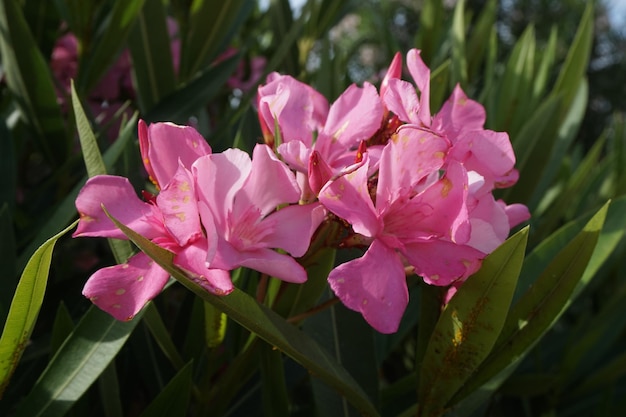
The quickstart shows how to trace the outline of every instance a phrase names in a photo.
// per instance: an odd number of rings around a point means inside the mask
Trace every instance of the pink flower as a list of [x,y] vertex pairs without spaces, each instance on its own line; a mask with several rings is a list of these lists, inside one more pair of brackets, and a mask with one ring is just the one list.
[[[293,174],[284,163],[278,160],[267,145],[256,145],[252,160],[245,152],[232,148],[220,154],[208,155],[194,162],[193,171],[197,185],[201,219],[205,229],[214,231],[215,246],[207,252],[206,260],[210,268],[229,270],[244,266],[286,281],[302,283],[306,280],[306,270],[292,257],[302,257],[308,249],[312,235],[325,216],[325,212],[319,203],[302,205],[297,205],[301,192]],[[292,256],[274,251],[280,248]],[[215,178],[219,181],[206,181]]]
[[381,155],[375,201],[370,197],[368,177],[369,158],[365,158],[362,165],[354,171],[328,182],[319,193],[319,199],[329,210],[351,224],[354,232],[364,237],[362,241],[371,243],[364,256],[336,267],[329,275],[328,280],[332,289],[347,307],[359,311],[374,328],[383,333],[395,332],[408,302],[404,264],[409,263],[427,282],[445,285],[466,277],[478,269],[483,254],[465,244],[469,238],[469,228],[465,203],[467,183],[465,169],[459,164],[452,164],[443,177],[439,178],[439,171],[443,166],[448,144],[446,140],[427,131],[407,126],[399,129],[397,138],[388,143]]
[[[162,190],[152,202],[143,202],[137,196],[131,184],[126,178],[108,175],[100,175],[89,179],[77,197],[76,206],[81,218],[74,237],[100,236],[121,239],[127,238],[104,213],[102,206],[106,207],[110,214],[131,229],[174,253],[174,264],[187,271],[191,271],[203,287],[213,293],[223,295],[232,291],[232,284],[226,271],[208,269],[204,264],[195,262],[193,254],[208,247],[208,240],[201,226],[193,178],[189,169],[197,152],[210,153],[210,148],[192,128],[178,126],[171,124],[155,124],[148,127],[141,121],[139,127],[141,148],[148,171]],[[101,269],[90,276],[82,293],[100,308],[119,320],[131,320],[144,305],[161,291],[169,278],[169,274],[142,253],[138,253],[123,264]]]

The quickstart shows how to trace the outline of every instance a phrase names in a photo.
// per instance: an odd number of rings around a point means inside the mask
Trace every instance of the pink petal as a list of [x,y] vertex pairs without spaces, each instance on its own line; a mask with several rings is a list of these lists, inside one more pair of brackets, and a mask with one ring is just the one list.
[[383,109],[381,102],[376,89],[374,86],[366,82],[361,88],[353,84],[333,103],[329,111],[327,120],[323,129],[323,134],[334,139],[345,146],[356,146],[360,141],[369,139],[380,127],[382,123]]
[[277,120],[281,131],[284,143],[293,140],[300,140],[308,146],[312,146],[313,132],[320,130],[328,113],[328,102],[321,94],[309,86],[297,80],[290,76],[274,74],[268,84],[259,87],[258,94],[259,110],[267,127],[275,134],[274,129],[275,120]]
[[201,286],[210,293],[221,296],[231,293],[234,289],[229,272],[221,269],[210,269],[206,261],[207,255],[207,240],[201,239],[187,246],[178,252],[174,259],[175,265],[185,271],[188,277]]
[[178,169],[168,184],[162,190],[157,197],[157,204],[163,215],[165,226],[168,231],[180,246],[184,246],[193,241],[198,239],[203,236],[200,222],[193,178],[190,172],[181,164]]
[[415,188],[421,180],[438,170],[443,166],[445,156],[448,148],[447,141],[431,132],[412,125],[405,125],[398,129],[396,138],[388,143],[383,150],[379,165],[379,179],[377,189],[376,205],[379,210],[396,198],[399,193],[404,193]]
[[373,237],[381,230],[382,226],[371,198],[368,189],[367,180],[368,164],[369,160],[366,157],[363,164],[357,169],[347,174],[340,176],[334,180],[327,183],[322,189],[319,194],[319,201],[332,212],[345,220],[351,224],[355,232],[369,237]]
[[[525,205],[521,204],[512,204],[510,205],[506,205],[505,212],[508,218],[509,223],[509,227],[512,228],[529,219],[530,219],[531,215],[528,209]],[[504,204],[500,199],[497,203]]]
[[471,237],[467,245],[475,248],[484,253],[490,253],[506,240],[510,230],[509,222],[503,205],[498,204],[494,199],[492,193],[485,193],[478,201],[475,207],[470,211]]
[[305,269],[290,256],[282,254],[270,249],[259,249],[254,251],[244,252],[240,254],[240,261],[239,265],[252,269],[287,282],[298,283],[304,283],[307,279],[307,275]]
[[226,214],[231,210],[235,194],[239,191],[250,172],[252,164],[249,155],[240,149],[228,149],[222,153],[209,155],[198,159],[191,168],[195,179],[197,193],[199,201],[203,201],[210,209],[217,227],[222,231],[226,230]]
[[159,218],[158,212],[155,207],[140,200],[135,193],[134,189],[127,178],[108,175],[99,175],[89,179],[81,190],[75,203],[80,216],[79,224],[72,237],[108,237],[120,239],[128,239],[107,216],[102,209],[103,204],[112,216],[128,227],[147,238],[151,239],[164,234],[165,232]]
[[508,136],[505,132],[497,132],[489,130],[481,130],[462,133],[458,138],[458,142],[452,147],[449,158],[458,161],[464,164],[468,170],[474,170],[483,176],[487,181],[497,182],[505,179],[514,168],[515,160],[514,152]]
[[394,56],[381,83],[380,88],[380,96],[384,98],[390,80],[395,79],[401,78],[402,72],[402,55],[399,51]]
[[448,286],[456,281],[465,279],[477,271],[480,267],[481,261],[486,255],[478,250],[466,245],[458,245],[452,242],[441,240],[432,240],[421,243],[412,243],[406,246],[406,251],[403,253],[411,265],[415,267],[416,273],[422,277],[426,283],[439,286]]
[[283,249],[295,257],[300,257],[304,255],[308,249],[313,235],[325,217],[326,212],[323,206],[317,203],[302,205],[294,205],[285,207],[265,218],[262,222],[273,224],[272,233],[263,239],[263,243],[269,248]]
[[331,271],[328,277],[328,281],[333,291],[341,300],[346,307],[361,313],[367,322],[380,333],[392,333],[397,331],[400,321],[408,303],[408,293],[404,268],[397,254],[375,239],[364,256],[340,265]]
[[465,244],[470,237],[470,229],[468,221],[468,213],[466,204],[468,191],[468,181],[466,172],[462,165],[455,163],[448,166],[445,176],[429,187],[415,199],[430,206],[434,214],[425,218],[420,222],[420,227],[447,237],[459,244]]
[[385,93],[382,97],[384,102],[388,109],[394,113],[402,122],[409,123],[419,124],[421,123],[418,115],[420,107],[420,103],[414,86],[408,82],[398,79],[391,79]]
[[321,189],[332,177],[333,173],[329,165],[328,165],[317,151],[313,151],[310,157],[308,167],[308,182],[311,190],[317,195]]
[[425,64],[421,58],[419,49],[411,49],[407,54],[407,65],[410,73],[415,82],[420,93],[420,102],[419,117],[424,126],[431,126],[430,102],[430,69]]
[[129,259],[127,263],[101,269],[95,272],[88,280],[83,290],[83,295],[88,298],[101,309],[118,320],[127,321],[132,319],[143,307],[149,301],[161,292],[169,277],[168,273],[146,255],[140,252]]
[[278,160],[272,150],[266,145],[259,144],[254,147],[251,171],[239,192],[237,192],[233,208],[233,212],[236,216],[246,210],[248,206],[253,206],[260,210],[262,217],[273,211],[280,204],[298,202],[301,192],[294,175],[282,161]]
[[178,170],[179,158],[185,167],[189,169],[195,160],[200,157],[211,153],[211,148],[205,140],[193,127],[176,125],[172,123],[154,123],[145,129],[140,121],[139,133],[141,153],[147,170],[160,188],[164,187]]
[[300,172],[307,172],[307,162],[312,149],[307,148],[305,144],[299,140],[292,140],[292,141],[279,145],[277,149],[282,159],[293,169]]
[[477,130],[482,130],[486,119],[486,113],[484,107],[479,103],[468,98],[458,84],[457,84],[451,96],[443,105],[441,109],[435,116],[433,122],[433,129],[443,132],[447,135],[453,144],[457,141],[456,137],[462,132]]

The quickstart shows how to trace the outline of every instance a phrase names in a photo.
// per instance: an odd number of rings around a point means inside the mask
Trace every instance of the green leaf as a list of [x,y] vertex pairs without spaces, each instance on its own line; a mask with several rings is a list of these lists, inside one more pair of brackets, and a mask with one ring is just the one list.
[[129,37],[129,46],[133,64],[132,68],[140,106],[142,113],[146,113],[176,88],[176,80],[171,49],[171,42],[168,30],[164,5],[161,0],[146,0],[135,25]]
[[41,53],[25,20],[21,9],[16,0],[0,0],[0,48],[2,64],[7,84],[22,114],[36,134],[37,145],[47,160],[52,164],[58,166],[62,164],[69,155],[71,142],[66,132],[60,108],[58,103],[51,73],[46,61]]
[[[77,195],[87,180],[86,176],[68,193],[35,237],[31,241],[18,257],[17,264],[18,269],[22,269],[26,264],[30,255],[33,254],[37,247],[47,240],[49,236],[56,234],[74,218],[76,217],[75,202]],[[136,125],[136,117],[135,115],[124,128],[122,134],[104,154],[104,161],[107,170],[110,170],[116,162],[129,142]]]
[[62,300],[59,304],[53,325],[50,346],[51,355],[54,355],[58,350],[67,337],[71,334],[74,329],[74,324],[71,316]]
[[53,249],[57,240],[75,226],[78,222],[74,223],[44,243],[32,256],[22,274],[13,299],[0,341],[0,397],[4,391],[21,357],[33,329],[40,310],[46,288]]
[[192,114],[211,100],[224,85],[237,66],[240,56],[237,54],[214,65],[201,73],[187,84],[167,96],[158,103],[143,119],[147,122],[153,122],[165,120],[169,120],[180,123],[185,123]]
[[142,312],[138,313],[133,320],[126,322],[120,322],[100,310],[96,306],[91,306],[41,375],[30,393],[23,399],[15,413],[15,417],[37,417],[45,415],[64,415],[72,406],[89,388],[104,371],[122,347],[133,330],[140,321]]
[[97,37],[95,41],[85,52],[80,61],[80,66],[81,70],[78,74],[77,85],[80,92],[88,92],[97,85],[98,82],[118,56],[142,8],[144,0],[116,0],[108,17],[102,21],[96,33]]
[[195,77],[199,71],[203,71],[216,57],[218,53],[223,50],[232,36],[236,33],[240,26],[252,10],[254,3],[241,0],[237,0],[226,2],[217,2],[206,0],[193,0],[190,10],[189,28],[180,32],[185,35],[182,46],[180,69],[181,80],[186,80]]
[[594,18],[594,3],[588,3],[574,39],[569,50],[564,64],[554,85],[552,92],[554,94],[562,94],[564,97],[561,115],[559,121],[564,118],[576,95],[577,87],[586,73],[591,51],[593,40]]
[[87,117],[82,106],[75,89],[73,80],[71,83],[71,90],[72,102],[76,124],[86,168],[89,177],[106,174],[106,168],[95,137],[91,128]]
[[12,295],[14,293],[17,283],[17,272],[15,256],[16,252],[16,244],[13,218],[8,202],[0,203],[0,235],[2,238],[0,241],[0,252],[2,255],[0,258],[0,270],[3,271],[4,278],[0,282],[0,322],[4,322],[10,306]]
[[467,73],[467,63],[465,49],[465,0],[459,0],[455,7],[450,35],[451,41],[451,51],[452,55],[451,64],[451,74],[452,72],[451,83],[452,87],[458,83],[465,87],[467,83],[468,74]]
[[192,373],[193,369],[192,364],[194,362],[189,362],[177,373],[161,392],[143,412],[140,417],[182,417],[187,416],[188,405],[192,388]]
[[422,50],[421,55],[425,62],[431,62],[433,58],[436,54],[438,45],[442,37],[445,26],[444,21],[445,12],[443,3],[439,0],[426,0],[423,5],[420,15],[420,22],[419,29],[415,43]]
[[490,383],[486,391],[493,391],[501,381],[498,375],[504,371],[509,373],[539,340],[554,324],[572,301],[572,295],[584,272],[593,253],[605,220],[609,204],[608,202],[597,212],[578,235],[553,258],[531,287],[513,307],[509,313],[502,331],[491,354],[479,369],[456,397],[457,401],[476,391],[495,376],[498,383]]
[[222,344],[226,333],[227,322],[227,318],[225,314],[217,309],[212,304],[204,302],[205,334],[206,343],[209,348],[214,348]]
[[[359,383],[371,399],[377,399],[378,393],[378,370],[376,358],[373,329],[364,321],[361,315],[345,308],[342,304],[336,304],[325,311],[317,314],[306,320],[304,324],[304,330],[309,334],[325,349],[333,354],[339,364],[347,370]],[[312,385],[315,401],[319,415],[345,416],[345,417],[358,415],[355,409],[349,406],[345,398],[336,391],[331,389],[320,381],[313,380]]]
[[493,116],[489,116],[493,123],[493,130],[508,131],[510,135],[514,137],[516,132],[510,129],[516,125],[518,120],[525,120],[529,115],[526,109],[526,105],[531,96],[527,93],[532,91],[532,85],[534,65],[535,35],[533,26],[528,26],[512,50],[506,65],[506,69],[497,89],[497,107],[493,109]]
[[264,415],[268,416],[285,417],[289,417],[289,401],[286,384],[283,364],[282,353],[278,350],[267,344],[262,344],[259,349],[260,358],[261,384]]
[[287,355],[306,368],[314,375],[343,394],[351,404],[361,412],[376,417],[378,413],[361,388],[341,366],[311,338],[304,333],[288,323],[284,319],[237,288],[230,294],[222,297],[216,296],[203,289],[201,280],[188,277],[173,265],[173,254],[149,241],[109,216],[116,225],[125,234],[145,253],[184,285],[204,300],[211,303],[241,325]]
[[488,0],[484,6],[476,22],[469,35],[469,39],[467,43],[466,52],[468,67],[468,79],[473,81],[478,73],[489,44],[489,39],[492,29],[495,25],[497,6],[496,0]]
[[183,368],[184,362],[171,338],[169,333],[161,317],[157,308],[153,303],[149,303],[144,310],[144,321],[155,340],[165,355],[171,362],[175,369],[179,369]]
[[481,269],[467,280],[454,296],[441,314],[430,339],[421,368],[418,396],[420,416],[440,416],[450,399],[463,385],[491,351],[505,323],[506,315],[502,313],[508,310],[523,261],[528,233],[527,227],[507,240],[484,260]]

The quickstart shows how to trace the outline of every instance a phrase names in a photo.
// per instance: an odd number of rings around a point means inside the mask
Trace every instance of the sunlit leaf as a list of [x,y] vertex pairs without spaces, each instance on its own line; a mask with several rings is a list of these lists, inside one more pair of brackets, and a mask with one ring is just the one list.
[[311,338],[287,322],[281,317],[243,292],[236,288],[231,294],[221,297],[213,295],[202,288],[201,284],[188,277],[173,265],[173,254],[149,241],[131,230],[113,218],[110,219],[145,253],[184,285],[205,301],[209,302],[225,313],[233,320],[237,322],[302,365],[314,375],[343,394],[356,409],[363,413],[374,416],[378,413],[363,391],[348,373],[326,352]]
[[[492,393],[502,381],[502,373],[511,372],[519,362],[539,340],[554,324],[572,301],[572,293],[579,282],[593,253],[605,220],[609,203],[602,207],[576,236],[557,254],[551,258],[550,262],[526,293],[515,303],[508,315],[502,331],[491,354],[455,398],[457,401],[466,397],[476,391],[480,395],[479,389]],[[488,383],[484,388],[480,387]],[[492,378],[496,379],[489,383]]]
[[480,270],[468,279],[453,297],[440,316],[428,344],[421,368],[418,394],[419,416],[440,416],[452,396],[459,390],[490,352],[499,336],[504,325],[506,316],[503,312],[508,310],[523,261],[528,233],[527,227],[510,238],[485,259]]
[[39,313],[47,284],[52,253],[57,240],[75,226],[77,222],[74,223],[44,243],[33,255],[26,266],[22,274],[12,301],[0,342],[0,397],[4,391],[14,371],[18,364],[33,329]]

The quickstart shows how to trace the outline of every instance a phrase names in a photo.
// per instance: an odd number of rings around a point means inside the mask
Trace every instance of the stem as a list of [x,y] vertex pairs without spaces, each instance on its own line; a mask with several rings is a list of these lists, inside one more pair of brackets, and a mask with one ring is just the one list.
[[262,274],[259,281],[257,289],[256,299],[259,303],[263,303],[266,297],[267,289],[269,280],[269,276],[266,274]]
[[340,301],[336,296],[314,307],[309,310],[297,315],[291,317],[287,319],[287,322],[292,323],[296,323],[305,319],[326,309],[330,307]]

